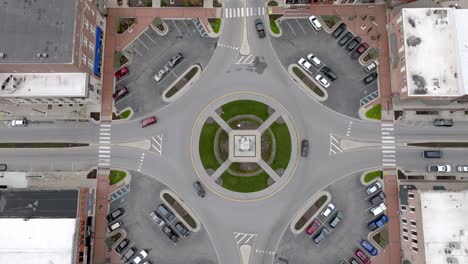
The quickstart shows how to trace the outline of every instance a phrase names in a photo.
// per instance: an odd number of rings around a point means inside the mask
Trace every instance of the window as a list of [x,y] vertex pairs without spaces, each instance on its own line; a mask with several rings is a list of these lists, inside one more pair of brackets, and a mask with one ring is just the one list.
[[411,241],[416,244],[418,243],[418,240],[413,238]]
[[404,66],[400,68],[400,72],[404,72],[406,70],[405,66]]
[[403,239],[407,241],[408,241],[408,236],[403,236]]
[[418,252],[418,248],[416,247],[412,247],[412,249],[413,251]]
[[405,224],[407,224],[407,219],[403,218],[402,217],[402,222]]
[[90,32],[94,34],[95,32],[95,27],[94,26],[90,26],[89,28]]
[[401,205],[401,209],[402,211],[406,211],[406,209],[407,209],[405,205]]
[[84,20],[84,24],[86,29],[90,28],[89,27],[89,24],[87,20],[85,18]]
[[87,36],[83,36],[83,45],[86,46],[88,45],[88,41],[86,37]]
[[87,58],[85,54],[82,54],[82,58],[83,64],[86,64],[87,60]]
[[93,61],[90,57],[88,60],[88,67],[91,69],[93,69]]
[[401,229],[403,230],[403,233],[408,233],[408,229],[406,228]]
[[408,195],[410,199],[414,199],[414,193],[410,192],[412,193],[409,193]]
[[410,222],[412,226],[416,227],[416,221],[412,220]]
[[411,232],[412,235],[417,236],[417,232],[413,230]]
[[415,212],[415,207],[414,206],[410,206],[410,212]]

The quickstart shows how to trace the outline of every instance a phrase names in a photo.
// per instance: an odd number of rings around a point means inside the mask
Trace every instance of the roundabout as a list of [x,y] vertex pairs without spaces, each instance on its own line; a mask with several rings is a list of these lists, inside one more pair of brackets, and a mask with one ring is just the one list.
[[249,92],[239,92],[216,99],[205,108],[199,116],[193,128],[191,153],[194,167],[199,177],[212,191],[225,198],[244,201],[263,199],[273,194],[289,181],[292,176],[298,161],[298,134],[291,118],[285,108],[276,100],[261,94]]

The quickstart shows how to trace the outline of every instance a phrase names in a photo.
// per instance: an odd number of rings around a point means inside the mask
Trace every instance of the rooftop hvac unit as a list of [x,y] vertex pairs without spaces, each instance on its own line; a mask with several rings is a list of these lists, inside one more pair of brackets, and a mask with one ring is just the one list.
[[456,264],[458,264],[458,260],[455,258],[447,258],[447,263]]
[[449,245],[450,248],[453,249],[460,249],[460,243],[458,242],[450,242]]

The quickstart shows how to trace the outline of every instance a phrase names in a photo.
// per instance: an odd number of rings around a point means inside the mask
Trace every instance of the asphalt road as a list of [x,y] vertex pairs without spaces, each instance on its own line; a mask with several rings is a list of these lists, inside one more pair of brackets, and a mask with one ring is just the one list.
[[[147,115],[155,115],[159,118],[158,124],[142,129],[138,123],[143,117],[126,122],[113,123],[110,130],[112,143],[123,142],[150,138],[157,135],[164,135],[162,155],[157,155],[152,151],[112,146],[111,157],[111,166],[136,171],[158,180],[179,194],[184,201],[192,207],[203,223],[214,247],[219,263],[225,264],[240,263],[239,246],[243,243],[236,240],[236,234],[241,233],[255,235],[252,263],[271,263],[274,255],[261,252],[276,252],[284,232],[295,213],[315,193],[324,188],[335,188],[333,183],[366,169],[380,167],[382,163],[382,151],[380,146],[364,149],[352,150],[330,155],[330,135],[345,137],[352,121],[349,139],[381,143],[381,123],[364,122],[342,114],[317,102],[298,87],[285,70],[270,42],[270,37],[259,39],[253,25],[255,16],[249,16],[246,21],[251,52],[256,58],[252,63],[229,46],[239,47],[242,29],[241,18],[225,19],[222,34],[218,41],[224,46],[218,46],[199,81],[181,98]],[[310,156],[306,159],[301,159],[291,180],[282,190],[267,199],[248,202],[239,202],[226,199],[209,192],[205,199],[198,198],[191,184],[197,177],[192,165],[190,146],[192,129],[198,116],[210,102],[227,94],[243,91],[256,92],[272,98],[282,104],[288,111],[301,138],[307,138],[310,142]],[[0,149],[1,160],[13,171],[66,171],[87,170],[98,165],[98,148],[94,146],[87,148],[50,150],[46,149],[24,150]],[[100,125],[92,123],[55,122],[34,124],[23,128],[12,128],[0,123],[0,142],[76,142],[99,143]],[[397,143],[424,140],[466,140],[467,122],[458,122],[451,128],[435,128],[431,126],[413,126],[397,123],[395,127],[397,166],[410,170],[423,170],[429,162],[421,158],[421,148],[407,148]],[[466,162],[467,149],[444,150],[448,162],[453,165]],[[228,0],[223,7],[240,8],[242,2]],[[263,1],[248,1],[248,7],[263,6]],[[345,213],[351,220],[354,213],[350,211]],[[341,209],[348,206],[344,200],[340,204]],[[357,235],[349,239],[351,244],[357,239]],[[140,167],[142,152],[145,157]],[[356,187],[355,192],[363,190]],[[175,250],[167,254],[176,254]]]

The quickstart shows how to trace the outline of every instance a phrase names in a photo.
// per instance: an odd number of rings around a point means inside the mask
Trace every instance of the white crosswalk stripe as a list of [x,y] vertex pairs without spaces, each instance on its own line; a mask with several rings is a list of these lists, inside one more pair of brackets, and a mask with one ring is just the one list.
[[111,124],[110,124],[102,123],[104,124],[100,124],[99,142],[98,153],[98,169],[108,169],[110,168],[111,158]]
[[396,167],[396,148],[395,144],[396,142],[394,134],[394,124],[392,123],[386,122],[382,122],[381,125],[381,132],[382,154],[382,166],[388,168],[392,168]]
[[237,50],[240,48],[236,46],[232,46],[224,44],[218,42],[217,45],[219,47],[227,48],[232,49],[237,51]]
[[244,17],[261,16],[265,15],[266,11],[265,12],[266,8],[264,7],[243,7],[241,8],[224,8],[223,10],[223,14],[224,18],[237,18]]

